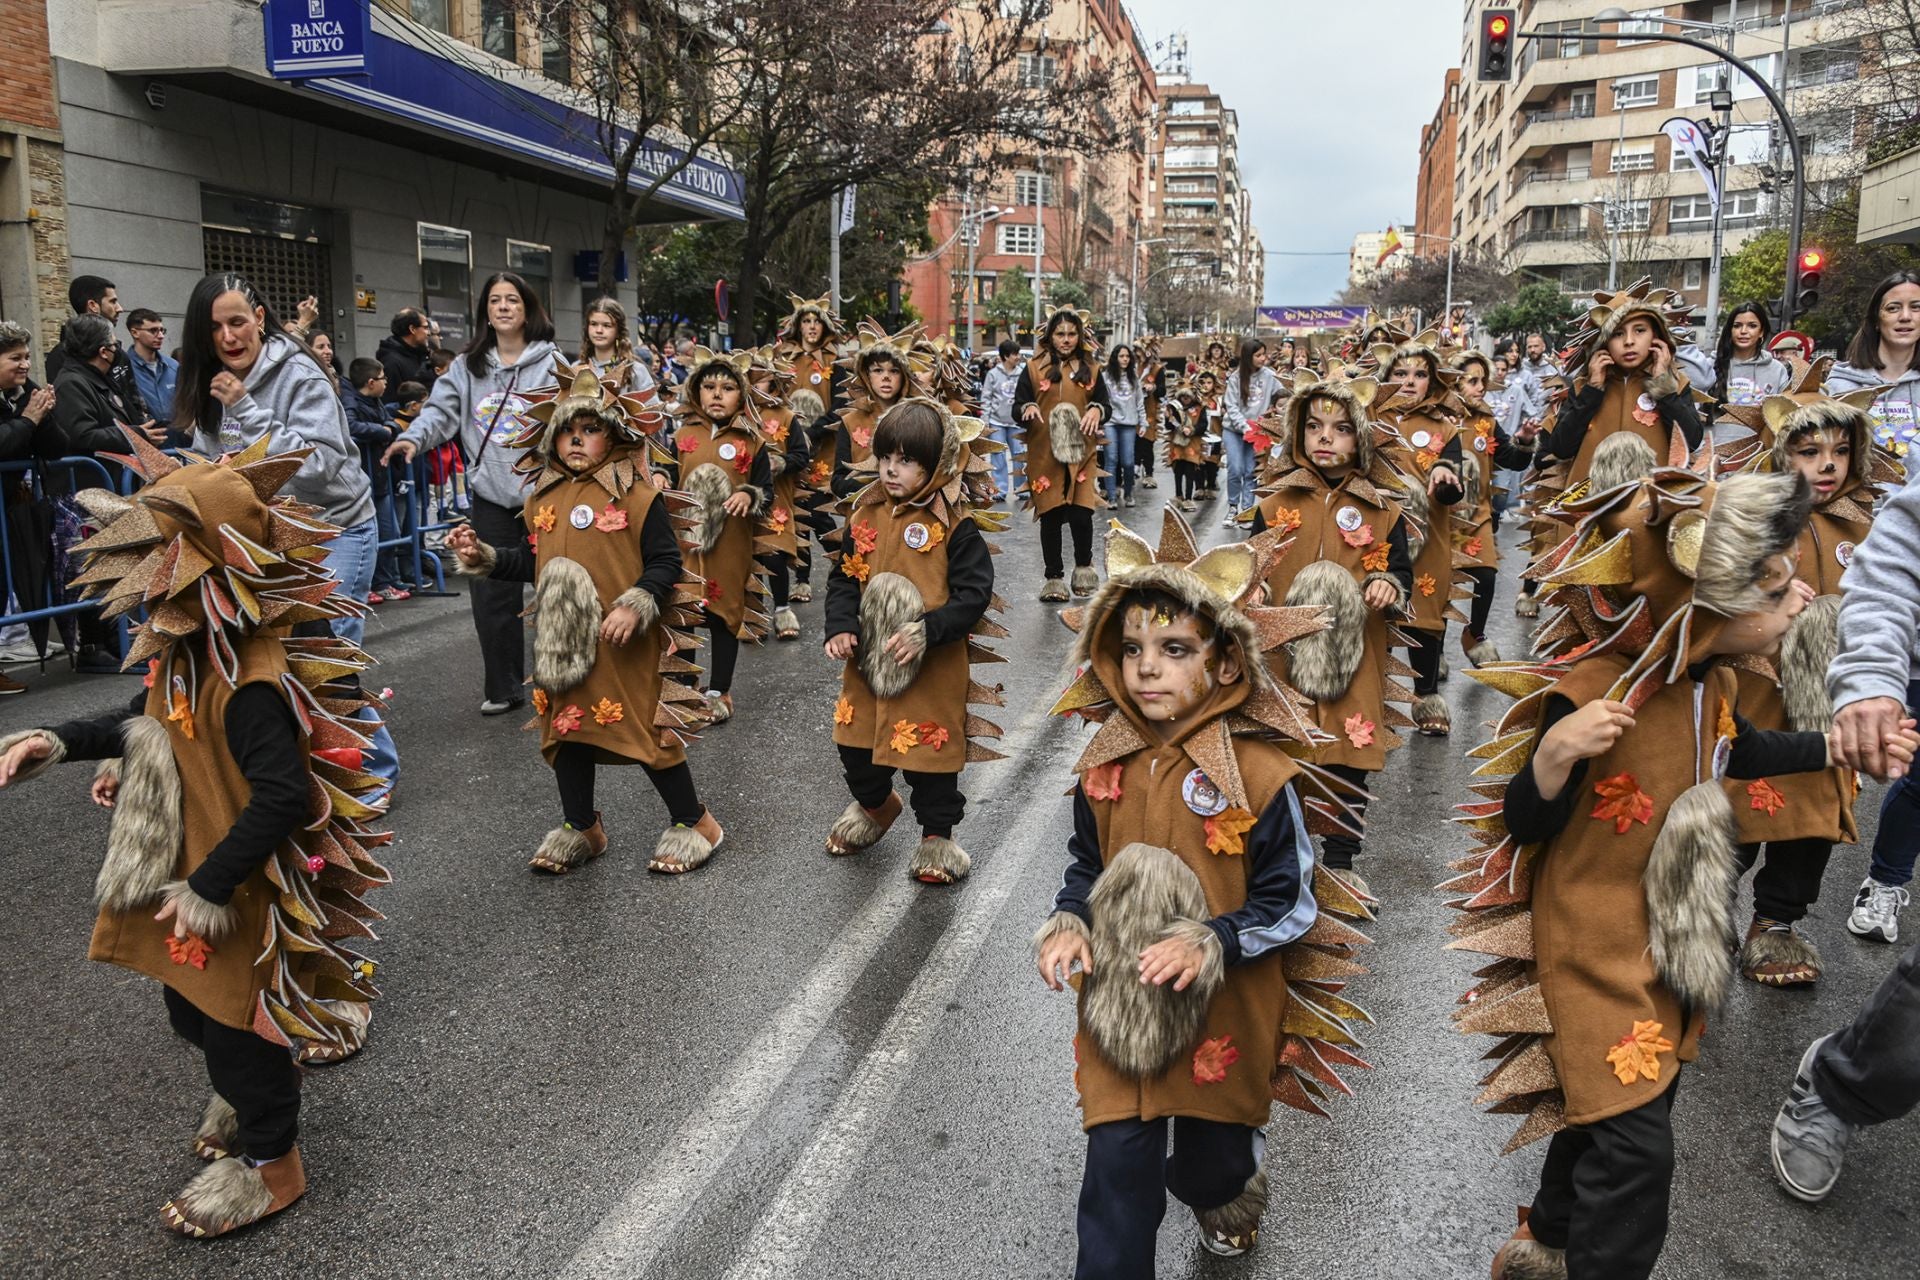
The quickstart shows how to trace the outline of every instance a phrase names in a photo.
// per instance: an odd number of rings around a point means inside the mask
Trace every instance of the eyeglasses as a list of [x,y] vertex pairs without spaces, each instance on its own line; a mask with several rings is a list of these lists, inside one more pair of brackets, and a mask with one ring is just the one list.
[[155,323],[144,326],[134,331],[139,332],[144,332],[156,335],[163,335],[168,331],[165,325]]

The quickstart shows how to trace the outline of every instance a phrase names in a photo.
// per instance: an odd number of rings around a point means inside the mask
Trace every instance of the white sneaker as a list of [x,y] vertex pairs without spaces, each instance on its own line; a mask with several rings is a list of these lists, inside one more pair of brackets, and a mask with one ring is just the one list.
[[1899,935],[1898,912],[1911,901],[1907,887],[1881,884],[1870,877],[1863,881],[1857,892],[1853,908],[1847,922],[1847,929],[1857,936],[1886,943],[1897,942]]

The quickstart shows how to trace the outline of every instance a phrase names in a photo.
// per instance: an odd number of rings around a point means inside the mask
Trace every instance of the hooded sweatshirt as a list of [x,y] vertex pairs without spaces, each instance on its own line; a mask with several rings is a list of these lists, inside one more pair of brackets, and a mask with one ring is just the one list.
[[[1791,380],[1791,372],[1785,363],[1763,350],[1750,359],[1735,358],[1730,361],[1726,375],[1725,401],[1734,405],[1749,405],[1761,403],[1769,396],[1784,393]],[[1709,381],[1703,385],[1714,385]]]
[[298,500],[321,508],[326,520],[346,530],[375,519],[370,484],[349,433],[344,406],[329,377],[290,338],[277,334],[269,337],[244,381],[245,392],[236,404],[223,407],[217,432],[210,432],[204,422],[195,428],[195,448],[209,454],[239,451],[270,434],[270,453],[306,448],[313,450],[285,490]]
[[1920,473],[1912,458],[1913,446],[1920,441],[1920,367],[1911,367],[1896,379],[1890,379],[1877,370],[1841,363],[1830,369],[1825,390],[1835,397],[1892,383],[1868,410],[1877,441],[1906,462],[1909,486]]
[[1887,697],[1905,703],[1909,681],[1920,668],[1920,485],[1912,484],[1876,504],[1874,527],[1854,553],[1842,579],[1842,600],[1838,624],[1841,647],[1826,676],[1833,707],[1837,710],[1866,698]]
[[488,351],[483,375],[471,375],[465,357],[456,359],[434,385],[427,403],[409,429],[397,437],[424,451],[457,437],[467,459],[470,488],[480,497],[497,505],[517,509],[524,500],[525,483],[511,468],[522,452],[506,444],[525,426],[520,417],[530,407],[524,393],[554,383],[555,345],[542,339],[528,344],[514,364],[502,366],[497,351]]

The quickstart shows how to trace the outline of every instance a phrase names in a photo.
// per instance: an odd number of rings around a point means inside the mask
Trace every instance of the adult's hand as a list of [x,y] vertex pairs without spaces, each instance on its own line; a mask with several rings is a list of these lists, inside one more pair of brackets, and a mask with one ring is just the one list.
[[385,466],[390,465],[397,456],[404,465],[410,465],[416,456],[417,449],[415,443],[404,438],[395,439],[383,452],[379,464]]
[[0,788],[5,788],[21,770],[35,760],[45,759],[52,754],[53,742],[43,734],[34,734],[16,743],[4,753],[0,753]]
[[243,382],[229,371],[223,370],[213,376],[210,386],[211,394],[225,406],[232,407],[247,393]]
[[1854,702],[1840,709],[1836,714],[1830,740],[1834,762],[1868,774],[1878,780],[1888,777],[1889,762],[1886,746],[1889,737],[1898,731],[1906,710],[1898,700],[1890,697],[1877,697]]
[[22,411],[23,416],[36,425],[40,424],[47,413],[51,411],[55,403],[55,392],[51,386],[44,386],[36,389],[29,398]]

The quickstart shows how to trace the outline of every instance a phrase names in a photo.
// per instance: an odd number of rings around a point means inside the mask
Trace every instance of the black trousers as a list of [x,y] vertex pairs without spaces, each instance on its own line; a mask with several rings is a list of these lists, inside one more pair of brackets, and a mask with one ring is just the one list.
[[[1130,1118],[1097,1125],[1087,1131],[1088,1148],[1077,1217],[1078,1249],[1075,1280],[1153,1280],[1156,1242],[1169,1192],[1192,1209],[1215,1209],[1237,1198],[1259,1167],[1264,1138],[1258,1128],[1181,1116],[1145,1121]],[[1172,1132],[1172,1153],[1168,1152],[1169,1127]]]
[[1148,440],[1143,437],[1136,442],[1136,456],[1135,460],[1138,473],[1141,477],[1152,477],[1154,470],[1155,454],[1158,447],[1158,440]]
[[[525,699],[524,627],[521,616],[525,606],[523,583],[475,579],[469,582],[469,599],[483,662],[485,698],[498,702],[519,702]],[[525,541],[526,533],[519,509],[500,506],[476,495],[472,497],[471,524],[481,540],[495,547],[521,546]]]
[[710,672],[706,687],[724,694],[730,692],[741,643],[726,623],[709,613],[706,616],[706,628],[709,634]]
[[1552,1137],[1528,1222],[1534,1236],[1547,1246],[1565,1249],[1568,1280],[1646,1280],[1654,1267],[1667,1235],[1674,1152],[1671,1111],[1677,1090],[1677,1078],[1664,1094],[1639,1108],[1590,1125],[1567,1127]]
[[1181,500],[1191,499],[1195,492],[1197,463],[1177,460],[1171,463],[1175,478],[1175,497]]
[[1413,689],[1418,696],[1425,696],[1438,693],[1440,684],[1439,672],[1445,637],[1445,630],[1433,632],[1406,627],[1405,631],[1415,642],[1409,653],[1409,664],[1416,673]]
[[783,553],[767,553],[755,558],[757,562],[768,570],[769,591],[774,609],[788,608],[790,601],[790,581],[789,558]]
[[236,1111],[240,1153],[262,1162],[285,1155],[297,1143],[300,1100],[300,1073],[291,1051],[248,1030],[234,1029],[207,1016],[183,996],[166,987],[164,997],[171,1028],[202,1051],[212,1089]]
[[1040,530],[1045,576],[1051,579],[1065,576],[1062,558],[1062,527],[1071,530],[1075,567],[1090,567],[1093,563],[1093,509],[1072,504],[1064,504],[1040,516]]
[[[1322,835],[1322,862],[1332,869],[1347,870],[1353,868],[1355,856],[1362,850],[1362,837],[1341,832]],[[1328,766],[1329,771],[1350,784],[1365,790],[1369,772],[1353,766],[1333,764]],[[1366,799],[1354,797],[1347,800],[1356,818],[1364,818],[1367,805]]]
[[1760,861],[1760,869],[1754,878],[1754,904],[1756,913],[1769,919],[1789,923],[1800,921],[1818,898],[1822,880],[1833,849],[1832,842],[1817,838],[1767,842],[1763,858],[1760,845],[1742,845],[1737,852],[1743,871]]
[[1818,1094],[1840,1118],[1854,1125],[1874,1125],[1907,1116],[1920,1100],[1920,945],[1912,945],[1851,1022],[1827,1039],[1815,1056],[1811,1074]]
[[1474,582],[1474,594],[1470,609],[1469,633],[1480,639],[1484,639],[1496,588],[1497,572],[1496,567],[1477,567],[1466,570]]
[[[909,803],[924,835],[949,838],[964,817],[965,798],[959,787],[959,773],[929,773],[900,769],[909,788]],[[895,768],[875,763],[869,749],[839,745],[838,750],[850,795],[865,809],[877,809],[885,804],[891,791]]]
[[[596,749],[580,743],[562,743],[556,750],[553,767],[561,799],[564,821],[577,830],[585,830],[593,825],[598,816],[595,805]],[[640,764],[665,806],[672,823],[693,827],[704,817],[706,810],[699,799],[689,765],[683,762],[663,770]]]

